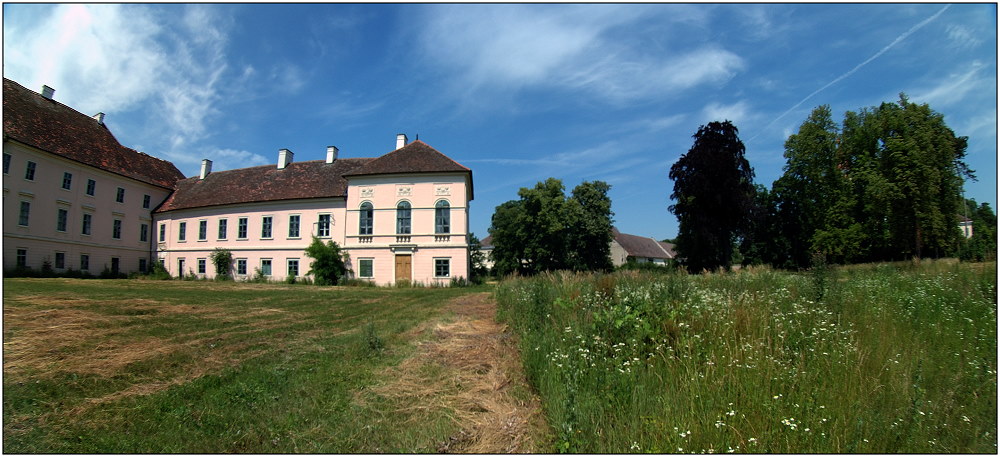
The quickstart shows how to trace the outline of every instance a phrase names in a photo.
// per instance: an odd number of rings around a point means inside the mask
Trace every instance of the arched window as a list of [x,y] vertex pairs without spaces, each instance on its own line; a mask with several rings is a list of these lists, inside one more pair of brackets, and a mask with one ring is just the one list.
[[359,235],[372,235],[373,231],[373,205],[369,202],[363,202],[360,208]]
[[403,201],[397,205],[397,234],[407,235],[411,233],[411,206],[409,202]]
[[446,234],[450,233],[450,206],[447,201],[441,200],[435,206],[435,234]]

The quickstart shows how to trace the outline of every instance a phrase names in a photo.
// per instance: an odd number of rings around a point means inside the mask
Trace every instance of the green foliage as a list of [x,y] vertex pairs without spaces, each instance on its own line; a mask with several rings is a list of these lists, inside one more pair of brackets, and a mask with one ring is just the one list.
[[228,249],[220,248],[216,248],[209,256],[215,268],[216,273],[215,280],[232,280],[231,270],[232,272],[233,255]]
[[752,222],[754,194],[753,179],[755,173],[744,156],[745,148],[738,136],[738,130],[730,121],[709,123],[700,127],[695,136],[694,146],[670,168],[669,177],[674,183],[673,193],[669,197],[676,202],[668,208],[678,217],[679,225],[677,240],[675,248],[682,263],[693,273],[721,268],[727,269],[731,266],[735,242],[748,232]]
[[474,284],[482,284],[488,274],[488,270],[486,266],[486,256],[481,250],[481,243],[474,233],[469,233],[469,255],[471,267],[469,280]]
[[945,261],[830,267],[818,253],[811,274],[795,274],[755,266],[738,272],[695,275],[626,271],[610,275],[552,274],[505,280],[497,286],[498,317],[518,333],[525,372],[540,396],[555,434],[551,451],[587,453],[994,453],[996,448],[996,264],[971,265]]
[[347,273],[346,263],[347,253],[342,252],[338,244],[331,240],[324,244],[319,238],[313,236],[312,243],[305,249],[305,254],[314,259],[310,264],[310,270],[307,274],[312,275],[315,279],[315,284],[320,285],[336,285],[340,279]]
[[959,252],[959,258],[964,261],[975,261],[996,260],[997,244],[997,217],[988,203],[978,205],[974,199],[967,199],[961,212],[972,221],[972,238],[966,239],[963,234]]
[[580,183],[567,199],[561,180],[550,178],[532,188],[521,188],[518,193],[521,199],[505,202],[497,207],[489,230],[493,240],[494,271],[499,275],[514,273],[529,274],[566,269],[580,271],[605,271],[611,269],[610,248],[612,233],[612,216],[610,199],[607,194],[611,186],[601,181]]

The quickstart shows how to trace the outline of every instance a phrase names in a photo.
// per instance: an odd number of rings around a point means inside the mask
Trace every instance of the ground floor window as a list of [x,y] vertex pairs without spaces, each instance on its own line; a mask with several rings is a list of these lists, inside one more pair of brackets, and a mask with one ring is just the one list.
[[358,276],[361,278],[373,278],[373,258],[360,258],[359,261],[359,271]]
[[140,258],[139,261],[139,270],[142,274],[147,272],[147,259],[145,258]]
[[58,269],[64,269],[65,267],[65,253],[63,252],[56,252],[55,255],[55,263],[54,267]]
[[247,259],[243,258],[239,258],[241,259],[236,259],[236,273],[239,275],[247,275]]
[[450,258],[434,258],[435,270],[435,277],[443,278],[450,277]]
[[120,270],[120,258],[116,257],[112,257],[111,260],[111,270],[112,274],[117,275],[119,274]]
[[84,271],[89,270],[89,255],[87,254],[81,254],[80,259],[80,269]]
[[198,274],[204,274],[206,273],[206,269],[207,263],[205,258],[200,258],[198,259],[197,260],[198,270]]
[[17,249],[16,254],[16,267],[26,267],[27,249]]
[[262,275],[267,276],[271,276],[272,272],[272,259],[261,259],[261,265],[260,269]]
[[287,259],[287,272],[288,276],[295,277],[299,275],[299,259]]

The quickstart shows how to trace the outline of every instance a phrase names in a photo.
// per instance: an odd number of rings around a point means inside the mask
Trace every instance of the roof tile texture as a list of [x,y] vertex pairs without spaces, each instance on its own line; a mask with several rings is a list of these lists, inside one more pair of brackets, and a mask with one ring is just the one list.
[[83,164],[164,188],[172,188],[176,181],[184,178],[183,174],[170,162],[134,150],[120,144],[107,127],[90,116],[81,113],[59,102],[45,98],[11,80],[3,78],[3,130],[5,137]]
[[471,170],[459,164],[420,140],[417,140],[405,146],[375,159],[365,165],[349,173],[348,176],[365,175],[410,173],[445,172],[471,172]]

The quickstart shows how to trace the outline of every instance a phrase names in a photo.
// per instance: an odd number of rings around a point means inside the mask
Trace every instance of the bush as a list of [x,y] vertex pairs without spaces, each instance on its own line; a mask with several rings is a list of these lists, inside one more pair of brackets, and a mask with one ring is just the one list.
[[336,285],[341,278],[344,277],[347,272],[346,264],[347,254],[342,252],[338,244],[330,240],[325,244],[313,235],[312,243],[305,249],[305,254],[314,259],[310,264],[310,271],[306,274],[311,275],[315,278],[314,282],[318,285]]
[[210,258],[215,268],[216,274],[215,279],[221,281],[232,280],[231,272],[233,257],[230,250],[221,248],[217,248],[210,254]]

